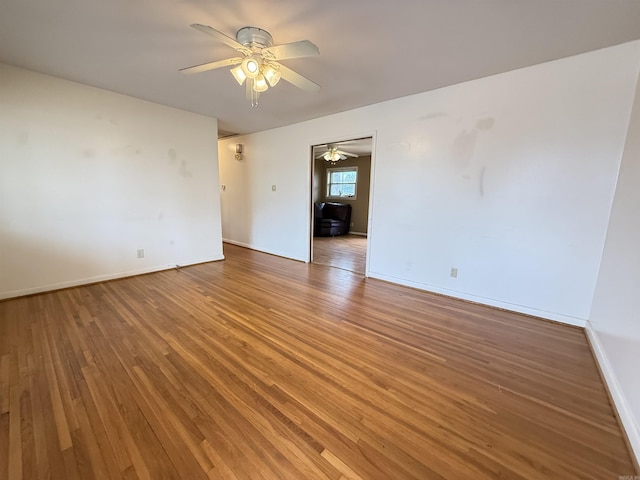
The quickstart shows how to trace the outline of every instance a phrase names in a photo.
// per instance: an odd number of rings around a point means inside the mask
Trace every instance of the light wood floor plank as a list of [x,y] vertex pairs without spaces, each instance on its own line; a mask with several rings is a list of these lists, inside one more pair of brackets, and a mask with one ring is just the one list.
[[557,478],[604,479],[635,473],[583,330],[365,278],[360,274],[319,264],[304,264],[225,244],[224,261],[0,302],[0,478],[20,479],[47,478],[293,480],[310,479],[542,479]]
[[365,273],[367,237],[359,235],[353,235],[349,234],[332,237],[313,237],[313,262],[347,270],[362,275]]

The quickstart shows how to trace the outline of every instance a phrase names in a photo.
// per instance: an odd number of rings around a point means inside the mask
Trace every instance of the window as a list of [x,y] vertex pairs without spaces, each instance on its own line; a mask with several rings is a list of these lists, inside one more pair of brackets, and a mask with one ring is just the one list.
[[357,191],[357,167],[346,167],[342,168],[327,168],[327,198],[346,198],[355,199]]

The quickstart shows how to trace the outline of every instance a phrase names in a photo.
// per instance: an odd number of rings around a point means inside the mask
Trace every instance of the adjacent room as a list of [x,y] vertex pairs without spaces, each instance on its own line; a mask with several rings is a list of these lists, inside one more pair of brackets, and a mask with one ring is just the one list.
[[0,7],[0,479],[495,479],[615,479],[640,477],[640,215],[640,4],[635,0],[506,2],[499,0],[352,2],[305,0],[296,2],[220,1],[103,2],[6,0]]
[[373,141],[372,137],[360,138],[314,146],[312,158],[312,202],[314,206],[312,225],[311,260],[315,263],[343,269],[362,275],[366,273],[366,255],[371,183],[371,160]]

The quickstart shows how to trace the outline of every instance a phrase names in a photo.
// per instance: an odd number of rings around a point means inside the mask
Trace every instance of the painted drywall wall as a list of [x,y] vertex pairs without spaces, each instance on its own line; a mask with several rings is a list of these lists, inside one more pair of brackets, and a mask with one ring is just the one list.
[[638,85],[610,219],[600,271],[587,330],[609,388],[637,459],[640,463],[640,378],[637,371],[640,361],[640,217],[638,213],[640,202],[640,83]]
[[[371,155],[363,155],[356,158],[349,158],[342,160],[334,166],[321,159],[316,159],[316,164],[319,164],[321,168],[320,179],[320,186],[321,194],[319,202],[338,202],[352,205],[352,210],[350,232],[362,234],[367,234],[368,228],[368,218],[370,189],[371,159]],[[327,198],[327,168],[338,167],[336,168],[357,166],[358,170],[357,185],[356,189],[357,193],[355,199],[348,198],[338,199],[331,199]]]
[[[228,189],[222,195],[223,237],[256,249],[305,261],[309,259],[310,231],[311,145],[374,134],[372,169],[373,190],[368,248],[369,276],[583,326],[590,311],[629,119],[640,59],[640,42],[634,42],[313,120],[220,142],[220,175]],[[245,143],[246,159],[237,163],[233,158],[233,143]],[[449,277],[451,267],[458,267],[458,279]]]
[[[311,177],[311,146],[304,141],[294,141],[296,147],[284,144],[280,135],[273,138],[266,132],[239,136],[220,140],[218,146],[220,183],[226,187],[221,191],[222,235],[224,241],[286,257],[304,260],[310,244],[311,205],[310,201]],[[242,143],[244,147],[242,160],[235,160],[234,155],[236,143]],[[286,159],[279,148],[291,153],[295,157]]]
[[[2,298],[122,276],[222,258],[217,158],[217,121],[213,119],[0,64],[0,294]],[[144,258],[137,258],[137,249],[144,249]]]

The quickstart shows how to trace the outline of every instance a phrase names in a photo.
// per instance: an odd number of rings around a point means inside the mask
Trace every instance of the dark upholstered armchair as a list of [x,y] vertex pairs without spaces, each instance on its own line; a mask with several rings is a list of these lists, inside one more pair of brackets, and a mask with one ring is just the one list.
[[314,236],[330,236],[343,235],[349,232],[351,213],[351,205],[338,203],[326,202],[328,203],[315,203]]

